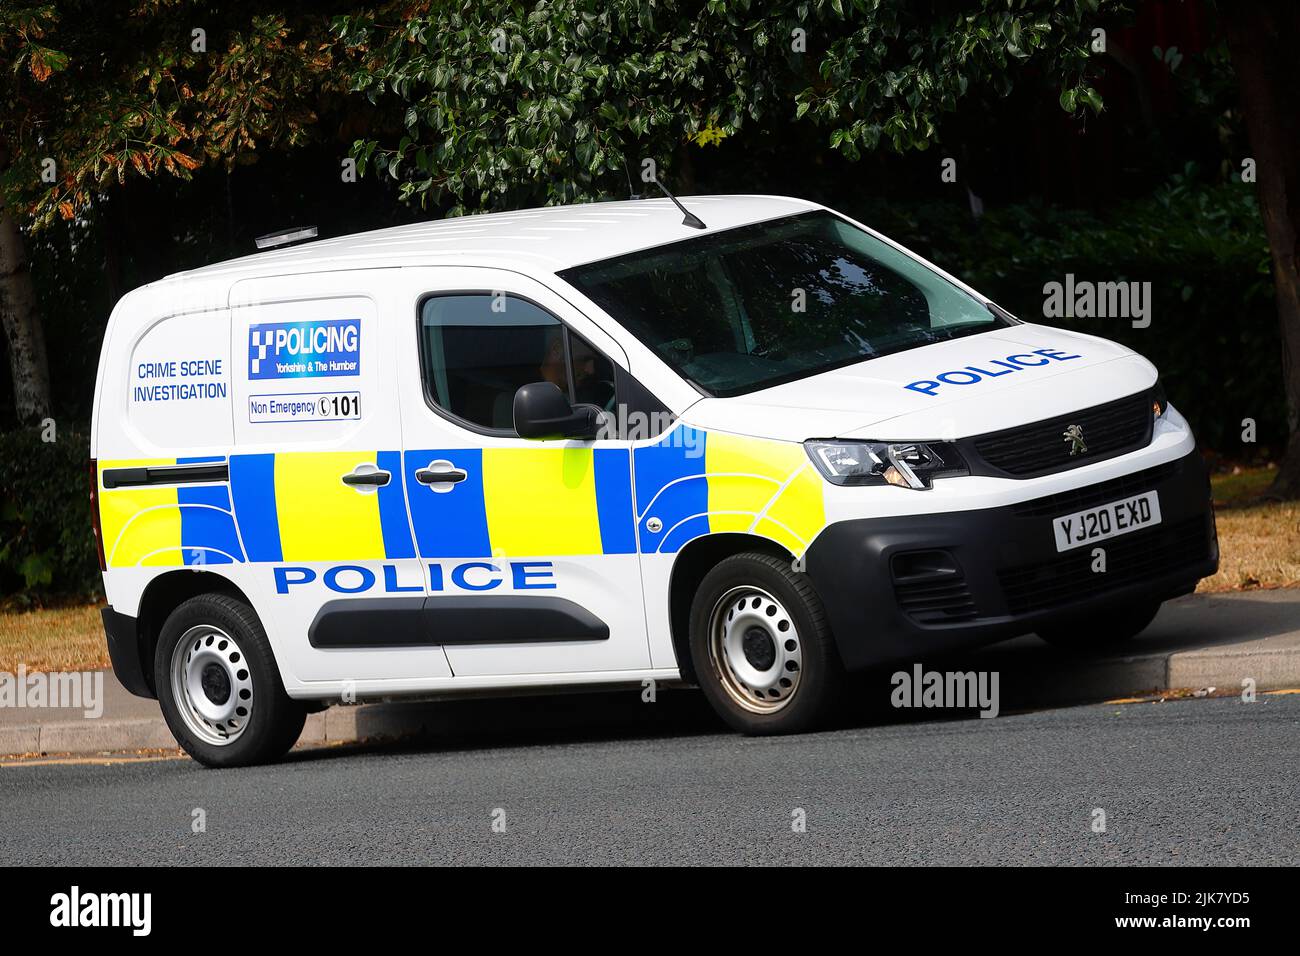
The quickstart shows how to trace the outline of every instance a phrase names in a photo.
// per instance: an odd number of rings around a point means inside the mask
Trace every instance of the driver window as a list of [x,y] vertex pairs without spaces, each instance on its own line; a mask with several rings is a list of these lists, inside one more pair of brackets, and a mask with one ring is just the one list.
[[513,401],[516,390],[523,385],[546,380],[555,384],[574,402],[589,402],[607,410],[614,405],[613,364],[544,309],[524,299],[493,293],[477,293],[431,296],[421,306],[420,343],[424,384],[429,400],[447,412],[474,425],[501,431],[513,431]]
[[571,402],[592,404],[605,411],[613,411],[615,402],[614,368],[611,362],[580,337],[566,328],[568,338],[572,373]]

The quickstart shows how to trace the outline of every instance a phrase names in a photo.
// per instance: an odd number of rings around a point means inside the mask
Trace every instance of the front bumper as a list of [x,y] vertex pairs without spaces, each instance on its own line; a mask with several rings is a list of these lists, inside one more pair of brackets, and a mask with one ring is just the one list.
[[[845,666],[851,670],[1007,639],[1052,623],[1138,600],[1163,600],[1193,591],[1198,581],[1218,570],[1218,548],[1207,473],[1197,452],[1183,458],[1089,486],[1004,507],[948,513],[849,520],[832,524],[815,540],[806,555],[806,570],[821,598]],[[1159,494],[1161,524],[1097,542],[1106,551],[1106,571],[1093,571],[1092,546],[1057,553],[1051,523],[1053,518],[1155,489]]]

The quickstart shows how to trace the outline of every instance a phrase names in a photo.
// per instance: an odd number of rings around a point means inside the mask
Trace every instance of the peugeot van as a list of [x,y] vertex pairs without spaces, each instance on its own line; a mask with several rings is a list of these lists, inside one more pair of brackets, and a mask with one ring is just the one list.
[[769,196],[705,196],[558,207],[433,222],[299,244],[169,277],[125,295],[109,318],[97,377],[91,446],[93,511],[108,603],[102,614],[115,674],[132,693],[156,698],[176,739],[197,761],[224,767],[274,759],[296,742],[307,713],[335,701],[672,682],[697,685],[728,724],[749,735],[801,732],[824,720],[851,672],[1032,633],[1080,651],[1116,643],[1143,631],[1161,605],[1217,570],[1218,551],[1207,477],[1188,423],[1167,400],[1151,362],[1102,338],[1020,321],[960,281],[867,227],[816,203]]

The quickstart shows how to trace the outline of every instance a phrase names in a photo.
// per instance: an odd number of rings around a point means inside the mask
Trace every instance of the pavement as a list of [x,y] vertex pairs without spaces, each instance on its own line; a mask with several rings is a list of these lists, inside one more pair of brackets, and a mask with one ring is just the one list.
[[[81,757],[0,763],[0,865],[367,865],[498,864],[586,866],[615,864],[740,865],[922,864],[1079,865],[1155,864],[1273,866],[1300,864],[1300,828],[1294,767],[1300,728],[1300,695],[1264,693],[1248,704],[1239,697],[1061,708],[963,719],[912,712],[885,721],[857,718],[831,731],[789,737],[745,738],[722,728],[697,692],[665,692],[650,706],[632,694],[446,703],[458,728],[418,743],[303,749],[272,766],[213,771],[177,757]],[[1218,877],[1210,887],[1179,885],[1178,889],[1237,889]],[[482,718],[508,715],[508,730]],[[1135,891],[1159,879],[1135,875]]]
[[[1121,698],[1182,696],[1195,693],[1239,696],[1247,679],[1257,691],[1300,688],[1300,590],[1276,590],[1214,595],[1192,595],[1166,603],[1153,625],[1120,652],[1097,656],[1069,655],[1030,636],[942,660],[926,660],[926,667],[998,672],[1002,712],[1056,707]],[[0,707],[0,755],[85,754],[175,749],[176,743],[159,714],[157,702],[132,696],[118,684],[110,671],[104,674],[104,709],[99,718],[87,718],[77,709]],[[314,748],[386,738],[436,738],[460,730],[463,712],[456,702],[385,702],[334,708],[310,716],[297,747]],[[485,700],[474,718],[481,724],[506,728],[518,717],[518,707]],[[875,703],[889,699],[889,671],[862,677],[858,695]],[[540,708],[541,713],[564,711],[564,705],[552,703]],[[639,702],[639,690],[627,696]],[[866,706],[882,717],[879,706]]]

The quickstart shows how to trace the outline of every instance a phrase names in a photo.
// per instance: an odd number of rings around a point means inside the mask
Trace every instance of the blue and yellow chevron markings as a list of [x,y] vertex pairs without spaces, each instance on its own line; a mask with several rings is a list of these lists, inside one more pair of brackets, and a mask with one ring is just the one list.
[[[715,432],[707,434],[681,426],[665,434],[656,444],[637,449],[635,462],[639,527],[643,552],[674,553],[694,538],[710,533],[745,532],[769,537],[797,555],[802,553],[825,524],[822,481],[800,445]],[[659,531],[650,531],[650,520],[658,521]]]
[[744,531],[772,539],[797,556],[802,554],[825,525],[824,482],[800,444],[716,433],[710,436],[706,457],[709,489],[710,531],[715,532]]
[[386,557],[392,559],[415,558],[416,552],[407,512],[406,497],[403,485],[402,454],[396,451],[379,451],[376,460],[377,469],[388,472],[393,476],[389,484],[379,488],[377,492],[381,527]]
[[[419,554],[424,558],[636,553],[629,452],[625,449],[553,447],[469,449],[423,449],[406,452],[404,474]],[[436,461],[446,461],[469,476],[443,493],[417,482],[415,473]]]
[[[195,486],[177,486],[176,491],[181,520],[181,545],[184,563],[188,565],[233,563],[244,561],[244,554],[236,528],[229,490],[226,485],[199,485]],[[225,459],[211,458],[177,458],[176,464],[181,465],[194,463],[219,462]]]
[[100,513],[106,560],[110,567],[224,564],[245,561],[235,527],[228,490],[221,485],[103,488],[102,472],[107,469],[223,461],[221,457],[100,461]]
[[[690,539],[709,532],[708,511],[708,484],[705,472],[707,445],[711,438],[703,431],[680,425],[667,432],[653,445],[638,447],[635,451],[636,496],[642,552],[674,552]],[[659,531],[650,531],[650,519],[658,519]]]
[[[492,554],[485,513],[482,449],[415,449],[404,454],[403,474],[419,556],[427,558],[458,557],[486,557]],[[437,492],[417,481],[415,473],[437,461],[445,461],[466,472],[467,477],[446,492]]]
[[[240,530],[251,561],[351,561],[414,557],[415,553],[405,509],[399,453],[365,450],[341,452],[309,452],[233,456],[231,460],[231,483]],[[363,493],[341,481],[361,463],[373,463],[395,477],[373,493]]]
[[229,466],[232,495],[239,528],[250,562],[278,562],[283,560],[277,515],[277,505],[274,475],[275,454],[232,455]]
[[[230,485],[160,486],[101,489],[99,507],[110,566],[258,562],[629,554],[641,552],[675,553],[691,539],[711,533],[748,532],[772,539],[800,555],[825,524],[822,481],[798,444],[711,433],[679,425],[652,444],[634,448],[518,447],[250,454],[230,457]],[[414,473],[439,460],[466,471],[467,478],[441,493],[417,481]],[[342,477],[367,461],[395,475],[389,484],[367,494],[343,483]],[[181,464],[217,459],[101,461],[100,468]]]

